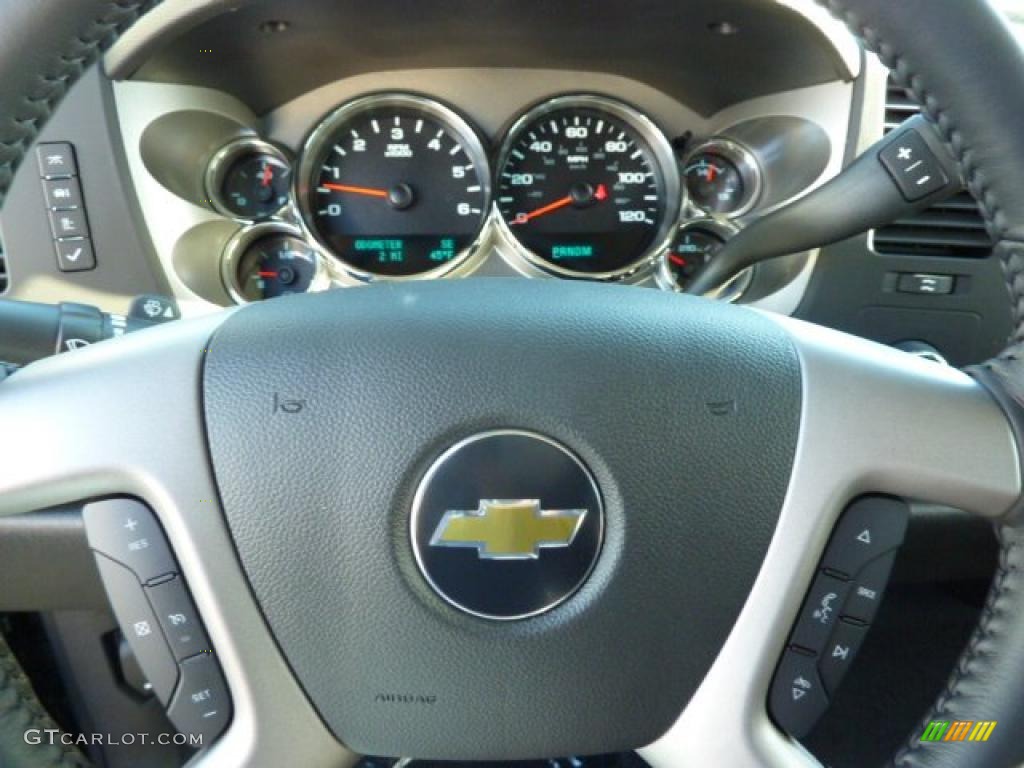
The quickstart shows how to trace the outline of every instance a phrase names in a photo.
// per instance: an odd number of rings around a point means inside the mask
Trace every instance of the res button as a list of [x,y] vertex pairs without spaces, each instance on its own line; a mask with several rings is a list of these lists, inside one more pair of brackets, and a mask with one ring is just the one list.
[[176,565],[162,532],[152,512],[140,502],[130,499],[114,499],[87,504],[82,510],[88,541],[91,548],[130,568],[142,583],[146,583],[158,577],[177,572]]

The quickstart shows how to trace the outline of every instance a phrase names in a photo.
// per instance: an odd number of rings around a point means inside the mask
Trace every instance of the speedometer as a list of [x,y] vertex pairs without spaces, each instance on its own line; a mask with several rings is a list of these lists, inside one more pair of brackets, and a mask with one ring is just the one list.
[[560,275],[605,279],[624,278],[652,260],[666,244],[677,214],[680,197],[678,171],[670,145],[652,122],[624,104],[597,96],[567,96],[548,101],[526,114],[511,128],[502,153],[496,187],[497,206],[506,235],[521,247],[522,255],[535,266]]
[[450,272],[471,256],[490,206],[490,179],[486,155],[473,129],[451,110],[433,101],[408,94],[383,94],[359,99],[336,110],[310,135],[300,165],[298,198],[306,227],[324,249],[334,255],[347,273],[359,279],[429,277]]

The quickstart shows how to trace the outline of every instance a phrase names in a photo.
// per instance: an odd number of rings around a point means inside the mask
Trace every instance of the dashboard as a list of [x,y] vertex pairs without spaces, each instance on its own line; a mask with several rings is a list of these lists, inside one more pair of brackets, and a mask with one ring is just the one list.
[[[645,84],[599,73],[476,68],[377,73],[335,83],[299,97],[258,120],[220,94],[149,83],[115,83],[130,163],[151,230],[162,232],[157,247],[182,299],[218,306],[381,281],[466,278],[476,275],[624,282],[669,291],[683,291],[694,274],[739,228],[827,179],[840,168],[850,86],[829,84],[744,106],[709,121],[683,102],[671,100]],[[745,273],[713,293],[724,301],[779,297],[809,265],[814,255],[800,254]],[[192,97],[190,108],[175,108],[174,99]]]
[[[828,136],[811,120],[755,118],[732,125],[728,134],[694,139],[691,131],[669,137],[650,117],[624,101],[596,93],[561,94],[525,107],[499,135],[484,136],[452,106],[418,93],[389,91],[360,96],[337,106],[316,123],[295,154],[255,133],[228,139],[208,160],[204,173],[205,200],[217,212],[241,226],[222,250],[221,277],[229,296],[238,303],[362,282],[468,276],[491,264],[533,277],[649,282],[666,290],[684,290],[692,277],[738,228],[737,220],[759,207],[767,179],[787,175],[796,191],[820,177],[828,161]],[[798,141],[813,149],[781,169],[770,145]],[[739,298],[753,277],[748,271],[717,292],[724,298]],[[150,140],[147,167],[161,173],[160,140]]]

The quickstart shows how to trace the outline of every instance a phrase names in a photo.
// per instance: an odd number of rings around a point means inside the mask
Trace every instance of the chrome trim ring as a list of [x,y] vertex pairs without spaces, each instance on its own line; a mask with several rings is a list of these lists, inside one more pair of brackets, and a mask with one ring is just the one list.
[[[685,291],[674,280],[668,260],[675,238],[685,231],[693,229],[709,232],[725,241],[736,235],[741,228],[727,220],[707,217],[684,221],[678,227],[669,245],[659,257],[654,280],[660,289],[680,293]],[[706,297],[728,302],[736,302],[750,286],[756,265],[744,270],[717,288],[704,294]]]
[[323,257],[319,250],[307,241],[301,229],[294,225],[279,221],[272,221],[255,224],[238,230],[226,244],[221,260],[221,278],[226,291],[236,304],[245,304],[250,303],[244,296],[238,281],[238,268],[241,257],[254,243],[263,238],[275,235],[288,235],[305,241],[315,258],[315,275],[306,292],[323,291],[331,287],[331,281],[325,266]]
[[293,164],[285,152],[277,146],[257,137],[243,137],[232,141],[222,147],[213,154],[208,162],[204,176],[204,188],[211,206],[219,213],[240,223],[250,223],[267,220],[280,215],[292,205],[290,200],[274,211],[258,218],[245,218],[232,211],[220,194],[228,172],[236,160],[248,154],[266,154],[293,168]]
[[[435,594],[447,604],[459,611],[479,618],[502,622],[522,620],[543,614],[563,604],[579,591],[591,575],[603,549],[605,524],[604,502],[598,485],[592,473],[579,457],[564,445],[544,435],[527,430],[507,429],[497,429],[474,434],[459,441],[442,452],[432,463],[420,481],[413,499],[408,530],[413,553],[419,572]],[[496,437],[519,437],[539,441],[559,451],[580,469],[597,504],[597,509],[592,511],[598,519],[597,537],[591,561],[576,584],[570,589],[554,598],[536,610],[515,615],[500,615],[475,611],[448,595],[443,587],[435,582],[423,557],[421,543],[417,534],[425,496],[430,485],[441,469],[452,457],[471,444]]]
[[[367,95],[346,103],[324,117],[304,141],[300,154],[300,161],[293,180],[294,196],[299,214],[299,222],[305,238],[331,257],[331,267],[349,279],[360,282],[424,280],[448,276],[461,276],[476,266],[485,252],[482,246],[489,228],[487,211],[491,205],[491,176],[488,156],[475,129],[455,111],[433,99],[408,93],[391,92]],[[476,169],[484,195],[484,199],[478,232],[472,243],[452,259],[433,269],[409,275],[383,275],[354,267],[337,254],[319,235],[308,201],[311,190],[310,179],[328,141],[338,128],[353,117],[370,110],[389,106],[404,107],[418,110],[434,118],[457,137]]]
[[660,174],[665,198],[665,210],[652,244],[642,255],[623,268],[599,273],[589,273],[568,269],[549,263],[524,246],[511,229],[495,203],[493,207],[493,217],[499,237],[509,247],[498,250],[515,269],[531,277],[538,270],[546,275],[600,281],[621,281],[647,276],[659,254],[667,248],[674,234],[679,215],[679,203],[686,195],[681,186],[677,160],[671,145],[662,130],[647,116],[623,102],[604,96],[589,94],[571,94],[553,98],[536,105],[518,117],[506,132],[499,154],[497,173],[501,173],[515,144],[525,127],[547,114],[567,108],[588,108],[604,112],[624,122],[645,141],[653,154],[657,170]]
[[740,205],[732,211],[715,213],[706,210],[688,200],[690,208],[706,216],[718,216],[730,219],[735,219],[751,211],[760,200],[764,185],[763,172],[753,152],[734,140],[721,137],[713,137],[689,149],[682,164],[683,174],[683,188],[686,189],[686,170],[693,158],[701,154],[709,154],[721,157],[733,164],[739,172],[744,185],[744,194]]

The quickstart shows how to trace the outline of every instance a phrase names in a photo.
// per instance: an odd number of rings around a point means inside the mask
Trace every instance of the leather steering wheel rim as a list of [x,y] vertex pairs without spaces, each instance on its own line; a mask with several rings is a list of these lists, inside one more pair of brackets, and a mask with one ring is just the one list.
[[[985,3],[958,0],[819,0],[894,71],[896,80],[913,92],[961,165],[967,183],[979,203],[1006,273],[1017,331],[1004,353],[970,371],[994,392],[1014,424],[1024,400],[1024,375],[1020,360],[1024,329],[1024,188],[1017,169],[1024,163],[1024,96],[1024,55],[1000,15]],[[21,0],[1,0],[0,15],[6,21],[0,32],[0,202],[33,140],[71,85],[129,25],[160,1],[54,0],[26,3]],[[1022,541],[1024,533],[1013,523],[1000,527],[1001,559],[980,622],[946,686],[924,720],[997,720],[1000,724],[989,741],[964,749],[943,749],[920,742],[919,728],[892,761],[896,766],[1005,766],[1024,760],[1024,746],[1016,737],[1024,727],[1024,612],[1020,594],[1024,588]]]

